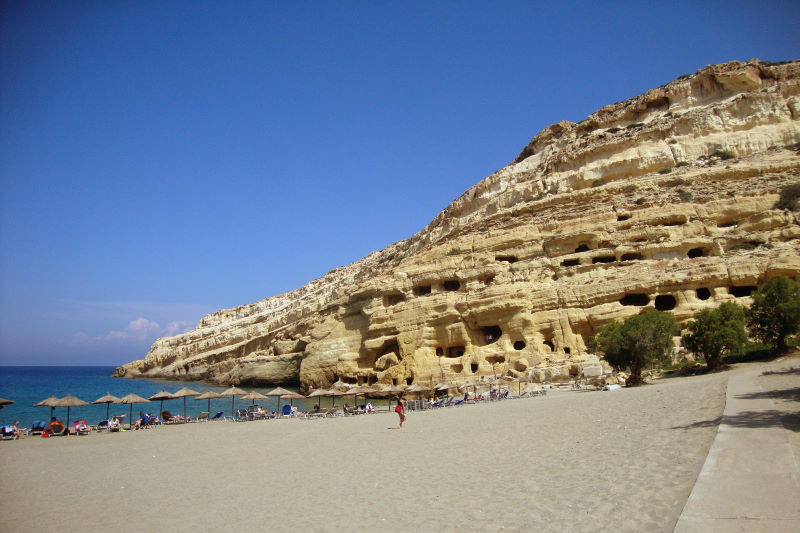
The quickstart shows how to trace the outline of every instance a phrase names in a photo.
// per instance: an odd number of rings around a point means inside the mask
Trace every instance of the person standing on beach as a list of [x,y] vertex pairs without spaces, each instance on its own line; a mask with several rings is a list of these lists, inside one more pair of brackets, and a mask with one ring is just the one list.
[[406,418],[405,413],[405,402],[402,396],[398,396],[397,404],[395,410],[399,416],[399,420],[398,429],[401,429],[404,422]]

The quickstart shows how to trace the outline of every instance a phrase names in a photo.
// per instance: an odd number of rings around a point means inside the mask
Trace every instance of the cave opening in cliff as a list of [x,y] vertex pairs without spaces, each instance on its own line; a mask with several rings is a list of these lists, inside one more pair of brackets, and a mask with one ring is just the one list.
[[457,291],[460,287],[460,282],[457,280],[448,280],[444,282],[443,286],[445,291]]
[[711,296],[711,290],[705,287],[699,287],[701,288],[697,288],[695,292],[698,299],[703,300],[708,300]]
[[494,366],[496,364],[501,364],[505,362],[505,356],[498,354],[494,354],[486,357],[487,362],[488,362]]
[[514,256],[496,256],[494,261],[502,262],[513,263],[512,264],[518,261],[518,258]]
[[502,331],[500,327],[496,325],[486,326],[481,329],[485,343],[486,345],[491,344],[497,341],[502,335]]
[[571,348],[567,347],[564,347],[564,353],[569,355],[571,352]]
[[685,217],[679,217],[681,218],[677,218],[669,219],[665,220],[660,223],[661,226],[669,227],[673,226],[677,226],[686,224],[687,221]]
[[738,221],[734,220],[730,221],[720,222],[717,222],[717,227],[721,228],[725,228],[737,226],[738,225]]
[[588,245],[586,244],[580,244],[579,246],[574,249],[574,253],[579,253],[591,251]]
[[396,293],[394,294],[389,294],[385,296],[385,306],[393,306],[405,301],[406,299],[403,294]]
[[446,357],[451,358],[457,358],[463,356],[465,352],[465,346],[461,345],[457,346],[452,346],[447,348],[447,353]]
[[648,304],[650,300],[649,295],[642,293],[632,293],[630,294],[626,294],[621,300],[620,298],[620,303],[625,306],[644,306]]
[[443,348],[441,347],[437,347],[435,351],[437,357],[438,356],[442,356],[444,353]]
[[636,253],[630,252],[632,253],[627,253],[622,255],[621,261],[637,261],[644,260],[644,256],[640,253]]
[[459,363],[454,363],[450,365],[451,372],[452,371],[460,374],[463,370],[463,364]]
[[579,264],[579,260],[577,259],[570,259],[562,261],[561,266],[563,267],[567,267],[578,266]]
[[411,386],[413,383],[413,376],[412,376],[405,379],[406,383],[407,386]]
[[555,351],[555,346],[552,340],[545,340],[543,344],[549,348],[551,352]]
[[630,215],[626,214],[621,214],[617,216],[617,221],[625,221],[630,219],[631,217]]
[[730,294],[737,298],[750,296],[753,292],[757,290],[757,286],[732,286],[728,288]]
[[604,263],[612,263],[616,261],[616,257],[614,256],[598,256],[592,258],[592,262],[593,264]]
[[419,296],[421,296],[431,294],[431,285],[422,285],[418,286],[414,286],[413,291],[414,295]]
[[705,255],[705,250],[700,247],[696,247],[698,248],[693,248],[688,251],[687,254],[688,258],[695,258],[704,257]]
[[495,278],[494,276],[488,276],[483,279],[483,284],[488,286],[489,285],[493,283]]
[[514,349],[518,351],[522,350],[526,347],[526,343],[523,341],[515,341],[513,345]]
[[655,299],[655,306],[656,310],[661,311],[668,311],[673,309],[676,307],[677,301],[673,295],[668,294],[666,295],[657,295]]
[[479,368],[479,365],[476,363],[471,363],[470,365],[471,373],[473,373],[473,374],[477,372]]

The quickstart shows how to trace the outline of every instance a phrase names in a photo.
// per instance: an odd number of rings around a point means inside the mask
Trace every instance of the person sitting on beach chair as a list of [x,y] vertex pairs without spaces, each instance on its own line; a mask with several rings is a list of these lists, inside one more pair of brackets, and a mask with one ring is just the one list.
[[147,425],[148,422],[150,418],[149,415],[145,414],[144,412],[140,411],[139,416],[140,414],[140,418],[135,422],[134,426],[134,430],[137,430],[142,428]]
[[120,421],[117,416],[113,416],[111,420],[108,424],[108,430],[112,432],[116,432],[120,431],[121,425]]

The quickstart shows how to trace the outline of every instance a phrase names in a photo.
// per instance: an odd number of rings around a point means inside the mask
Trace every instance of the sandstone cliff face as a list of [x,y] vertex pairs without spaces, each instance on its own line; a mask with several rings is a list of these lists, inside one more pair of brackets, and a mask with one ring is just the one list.
[[755,60],[711,66],[627,101],[604,107],[580,123],[560,122],[536,135],[514,162],[469,189],[420,232],[348,266],[339,268],[295,291],[204,317],[192,332],[156,341],[145,358],[119,367],[114,375],[129,377],[162,377],[223,383],[327,385],[338,380],[353,383],[432,383],[491,375],[526,376],[534,380],[567,379],[598,359],[587,351],[587,340],[601,323],[655,308],[672,311],[679,320],[687,320],[700,310],[733,299],[747,304],[750,291],[778,273],[795,277],[800,271],[800,215],[773,208],[782,186],[800,181],[800,61],[769,65]]

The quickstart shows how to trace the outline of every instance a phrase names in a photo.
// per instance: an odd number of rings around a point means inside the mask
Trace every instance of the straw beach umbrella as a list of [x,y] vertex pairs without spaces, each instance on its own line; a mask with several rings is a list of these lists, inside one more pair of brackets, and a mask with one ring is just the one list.
[[3,407],[3,406],[12,404],[16,403],[14,401],[1,398],[0,399],[0,409],[4,408]]
[[71,395],[67,395],[60,399],[55,402],[55,406],[67,407],[66,427],[69,427],[69,410],[71,406],[79,406],[88,405],[88,403],[78,398]]
[[252,405],[255,405],[255,401],[258,400],[264,400],[268,399],[268,396],[266,396],[256,391],[252,391],[247,394],[241,397],[240,399],[245,400],[249,399],[252,400]]
[[243,396],[247,394],[247,392],[235,386],[232,386],[218,395],[221,397],[225,397],[229,396],[232,398],[231,411],[231,416],[234,416],[234,410],[235,396]]
[[220,398],[220,395],[214,391],[208,390],[199,395],[194,398],[196,400],[207,400],[208,402],[207,410],[210,414],[210,400],[216,398]]
[[352,394],[354,397],[354,404],[357,404],[357,395],[364,395],[366,400],[366,395],[376,392],[376,389],[370,386],[363,385],[351,389],[347,391],[347,394]]
[[290,399],[290,406],[293,406],[293,399],[306,399],[304,398],[306,397],[299,393],[290,391],[289,394],[285,394],[280,396],[280,399]]
[[134,403],[148,403],[149,400],[132,393],[118,399],[113,403],[118,404],[130,404],[130,409],[129,428],[132,428],[133,424],[132,415],[132,407]]
[[[323,397],[332,396],[332,394],[330,390],[322,388],[318,388],[320,389],[316,389],[310,393],[307,397],[309,398],[314,397]],[[320,408],[321,406],[321,399],[319,402]]]
[[276,414],[280,414],[280,400],[283,395],[292,393],[292,391],[279,387],[278,387],[266,393],[266,396],[277,396],[277,405]]
[[120,399],[107,392],[107,394],[103,396],[92,402],[92,404],[100,404],[105,403],[107,406],[107,411],[106,420],[110,419],[109,418],[109,414],[110,404]]
[[53,411],[56,405],[53,403],[58,401],[58,398],[54,396],[51,396],[33,405],[36,406],[46,406],[50,408],[50,418],[54,417],[53,416]]
[[184,387],[172,395],[172,398],[183,398],[184,407],[183,412],[183,419],[185,423],[187,421],[186,414],[186,396],[196,396],[200,395],[200,393],[191,389]]
[[160,417],[163,410],[163,401],[171,399],[173,398],[173,394],[165,390],[162,390],[148,398],[151,401],[160,401],[160,405],[158,414]]

